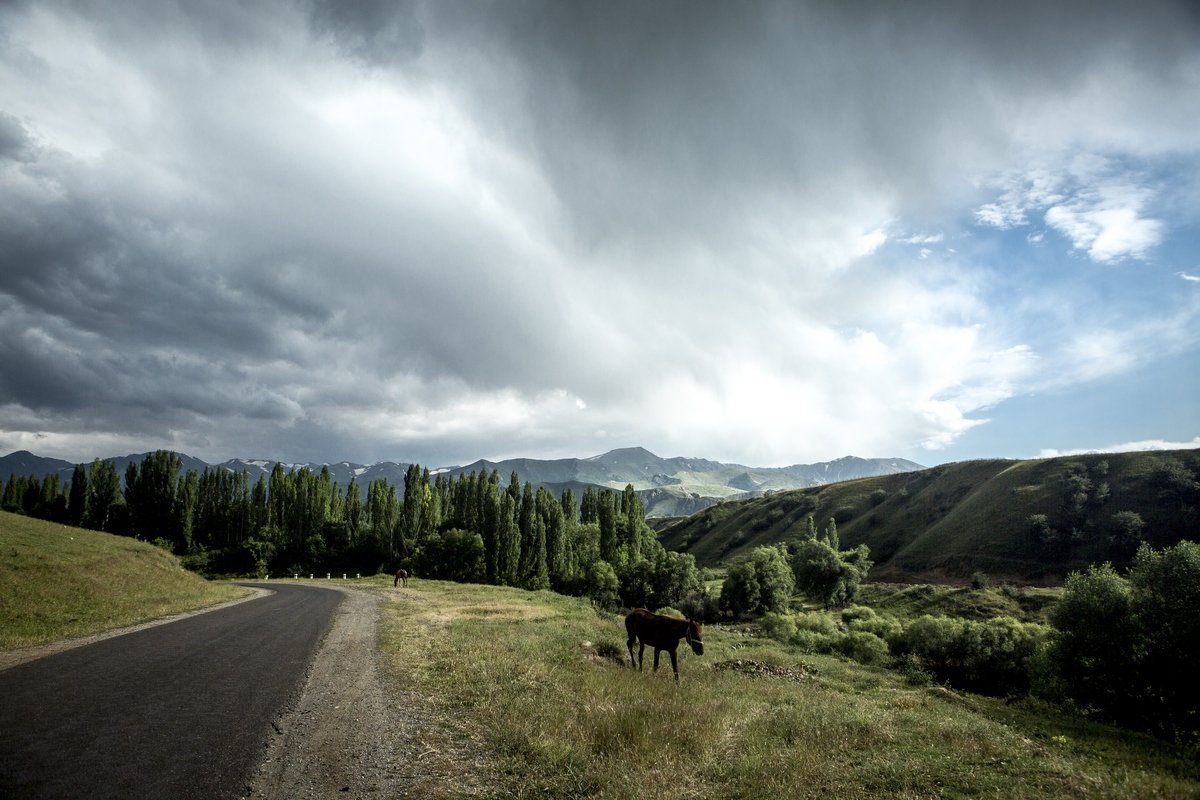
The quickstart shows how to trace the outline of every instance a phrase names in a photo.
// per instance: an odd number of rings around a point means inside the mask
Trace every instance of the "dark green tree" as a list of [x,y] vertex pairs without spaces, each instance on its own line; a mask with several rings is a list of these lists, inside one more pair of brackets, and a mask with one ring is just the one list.
[[40,496],[40,507],[39,514],[46,519],[58,522],[64,522],[66,518],[67,500],[60,476],[56,473],[49,473],[43,477]]
[[513,586],[517,586],[520,554],[520,533],[517,520],[518,508],[511,491],[505,491],[501,497],[501,505],[497,531],[498,550],[497,555],[497,584]]
[[[530,588],[535,577],[537,556],[534,526],[534,520],[536,516],[535,500],[531,482],[525,482],[518,512],[518,524],[520,539],[520,551],[518,571],[519,584]],[[544,541],[540,559],[545,560]]]
[[596,510],[600,531],[600,558],[612,565],[617,559],[617,549],[620,543],[617,527],[617,512],[615,496],[612,491],[603,491],[596,494]]
[[132,534],[145,540],[166,539],[172,542],[175,552],[182,553],[187,551],[187,544],[181,539],[181,533],[176,525],[175,495],[182,464],[176,453],[164,450],[158,450],[147,455],[140,464],[131,461],[126,469],[126,477],[124,494],[129,513]]
[[88,492],[88,485],[87,470],[83,464],[76,464],[72,476],[68,499],[67,524],[74,526],[81,526],[86,515],[86,500]]
[[1114,531],[1111,537],[1114,550],[1126,557],[1137,550],[1144,540],[1146,524],[1141,515],[1132,511],[1120,511],[1113,514],[1112,521]]
[[789,547],[796,588],[805,595],[822,603],[827,609],[848,604],[853,600],[861,583],[865,578],[872,564],[867,546],[861,545],[846,552],[838,552],[826,540],[802,539],[792,543]]
[[785,551],[781,546],[756,547],[748,560],[730,569],[721,593],[721,606],[733,616],[758,615],[771,611],[777,612],[786,610],[795,586],[795,579]]
[[1131,604],[1134,620],[1137,679],[1144,688],[1143,714],[1146,727],[1163,738],[1184,740],[1197,738],[1200,733],[1200,685],[1191,672],[1200,662],[1200,544],[1185,541],[1158,551],[1144,543],[1139,549],[1129,576]]
[[115,532],[119,515],[116,511],[117,506],[122,503],[120,488],[120,481],[114,461],[103,461],[97,458],[91,465],[88,482],[88,492],[85,504],[87,512],[84,522],[85,527],[100,531]]
[[611,610],[616,608],[620,602],[619,591],[619,581],[611,565],[601,559],[590,564],[584,579],[584,594],[592,600],[600,608]]
[[176,533],[174,538],[182,547],[182,552],[192,552],[195,542],[195,530],[194,525],[197,505],[199,500],[199,474],[194,470],[189,470],[179,480],[175,496],[175,519],[173,528]]
[[1062,599],[1052,608],[1050,618],[1058,633],[1051,647],[1049,655],[1061,684],[1080,708],[1100,713],[1126,725],[1135,723],[1142,700],[1137,688],[1134,646],[1136,627],[1132,612],[1132,600],[1128,582],[1115,572],[1110,563],[1069,575]]
[[622,510],[624,517],[624,524],[625,534],[623,543],[629,547],[629,559],[636,562],[641,556],[642,528],[645,522],[645,513],[644,506],[637,494],[632,484],[627,484],[624,490],[622,500]]

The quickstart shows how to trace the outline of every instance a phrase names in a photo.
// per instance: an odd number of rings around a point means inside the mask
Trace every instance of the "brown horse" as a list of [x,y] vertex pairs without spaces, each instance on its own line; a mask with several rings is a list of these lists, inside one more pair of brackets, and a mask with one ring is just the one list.
[[[693,621],[657,615],[645,609],[636,609],[626,617],[625,622],[628,636],[627,645],[632,662],[641,672],[644,649],[648,645],[654,648],[654,671],[658,670],[660,653],[664,650],[669,652],[675,679],[679,680],[676,652],[681,639],[686,640],[696,655],[703,655],[702,625]],[[634,641],[639,641],[639,651],[635,661],[633,650]]]
[[409,574],[407,570],[403,569],[398,569],[395,574],[394,583],[394,587],[398,586],[402,584],[406,587]]

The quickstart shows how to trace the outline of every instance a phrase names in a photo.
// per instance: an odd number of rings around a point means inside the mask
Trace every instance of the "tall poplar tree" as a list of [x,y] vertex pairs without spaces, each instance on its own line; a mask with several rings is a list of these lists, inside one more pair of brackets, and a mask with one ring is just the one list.
[[120,481],[114,461],[102,461],[97,457],[91,467],[88,484],[88,493],[86,502],[87,514],[84,525],[95,530],[112,532],[114,525],[114,508],[121,502]]
[[87,471],[84,465],[80,463],[75,465],[72,477],[68,499],[67,521],[70,526],[81,526],[86,515],[86,500],[88,492],[88,482]]
[[199,474],[194,470],[188,470],[186,474],[179,479],[175,497],[174,522],[175,539],[181,546],[182,552],[190,552],[194,545],[194,527],[196,508],[199,498]]
[[498,529],[498,583],[502,585],[517,585],[520,552],[520,534],[517,522],[517,505],[509,491],[505,491],[501,496],[501,505]]
[[187,552],[184,543],[175,537],[176,531],[175,495],[182,463],[178,456],[170,451],[158,450],[147,455],[140,464],[132,461],[126,468],[125,497],[130,517],[131,532],[136,536],[149,540],[162,538],[171,541],[176,552]]
[[625,531],[625,536],[631,562],[635,562],[641,558],[641,548],[642,528],[645,517],[644,505],[636,493],[632,484],[627,484],[623,494],[622,507],[624,513]]

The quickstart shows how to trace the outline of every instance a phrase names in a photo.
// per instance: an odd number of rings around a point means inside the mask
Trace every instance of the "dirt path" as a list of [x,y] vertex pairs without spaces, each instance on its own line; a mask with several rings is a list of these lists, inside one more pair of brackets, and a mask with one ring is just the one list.
[[341,588],[345,594],[326,639],[312,665],[302,695],[277,723],[278,734],[269,742],[265,758],[247,796],[253,798],[304,798],[409,797],[432,798],[467,797],[483,793],[486,780],[481,759],[469,756],[470,742],[449,732],[455,727],[438,718],[430,702],[400,685],[382,668],[377,643],[380,596],[379,592]]

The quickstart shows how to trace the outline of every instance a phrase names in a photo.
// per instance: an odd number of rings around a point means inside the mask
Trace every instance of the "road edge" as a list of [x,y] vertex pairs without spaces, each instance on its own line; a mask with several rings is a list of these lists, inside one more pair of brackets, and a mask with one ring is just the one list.
[[29,662],[111,638],[174,622],[201,614],[211,612],[270,595],[272,591],[264,588],[239,584],[250,590],[250,595],[197,609],[181,612],[134,625],[110,630],[82,637],[70,638],[33,646],[0,652],[0,672]]

